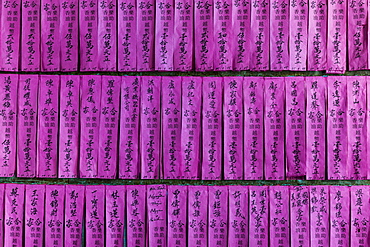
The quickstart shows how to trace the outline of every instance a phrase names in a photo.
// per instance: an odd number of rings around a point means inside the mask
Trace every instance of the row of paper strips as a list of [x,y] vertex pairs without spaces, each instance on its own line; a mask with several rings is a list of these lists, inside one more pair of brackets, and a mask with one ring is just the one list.
[[186,0],[101,0],[70,0],[66,1],[54,0],[2,0],[0,42],[0,70],[9,71],[160,71],[199,71],[248,70],[255,71],[278,70],[309,71],[326,71],[330,73],[343,73],[347,70],[365,70],[370,68],[369,59],[368,2],[341,0],[289,0],[255,0],[251,1],[241,0],[206,0],[202,1]]
[[337,179],[354,179],[358,180],[370,178],[367,130],[370,124],[370,80],[366,76],[294,77],[190,77],[71,75],[9,75],[0,75],[0,177],[76,178],[129,179],[146,179],[261,180],[306,179],[310,180]]
[[73,247],[88,246],[101,247],[105,246],[152,247],[204,247],[211,246],[224,247],[228,246],[295,247],[346,247],[353,246],[364,247],[369,246],[370,222],[370,197],[369,186],[194,186],[166,185],[119,185],[115,186],[93,185],[88,186],[76,185],[48,185],[0,184],[0,246],[27,247],[51,246],[56,247],[69,246]]

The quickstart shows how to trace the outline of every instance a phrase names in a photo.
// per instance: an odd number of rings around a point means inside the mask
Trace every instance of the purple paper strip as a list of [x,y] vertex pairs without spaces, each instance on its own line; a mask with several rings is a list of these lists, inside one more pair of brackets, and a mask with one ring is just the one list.
[[249,189],[249,233],[253,233],[249,235],[249,246],[268,246],[269,238],[269,219],[268,217],[269,207],[268,186],[250,186]]
[[105,217],[106,223],[106,239],[105,246],[112,246],[116,247],[124,245],[125,209],[125,199],[126,187],[123,185],[116,186],[106,186],[106,219]]
[[350,186],[351,210],[350,242],[350,246],[369,246],[369,238],[368,234],[370,229],[368,224],[370,217],[369,205],[370,203],[369,186],[365,185],[366,186]]
[[203,77],[203,86],[202,90],[203,94],[202,105],[202,114],[203,118],[202,125],[202,144],[203,155],[202,160],[202,180],[221,180],[222,147],[222,97],[223,77]]
[[[367,82],[367,86],[366,84],[367,89],[366,94],[367,94],[366,98],[367,96],[366,114],[367,119],[366,120],[367,130],[370,130],[370,80],[366,80]],[[370,148],[370,138],[367,138],[366,145],[368,148],[369,150]],[[369,164],[370,160],[370,155],[367,155],[366,162],[369,162],[366,164]],[[370,169],[368,169],[367,172],[367,178],[370,178]]]
[[224,180],[243,180],[243,105],[242,101],[243,83],[243,77],[224,77],[224,121],[224,160],[223,164],[224,168]]
[[118,42],[117,44],[118,48],[118,71],[136,71],[137,69],[136,53],[137,45],[137,8],[135,0],[118,0],[118,32],[117,30]]
[[306,110],[306,176],[307,180],[324,180],[326,176],[326,111],[327,87],[327,81],[325,77],[306,77],[306,97],[307,101]]
[[126,205],[127,213],[127,247],[145,247],[146,243],[146,233],[147,225],[145,209],[146,205],[146,185],[126,185],[127,197]]
[[308,247],[310,246],[310,220],[309,215],[310,211],[309,200],[309,187],[305,186],[290,186],[290,221],[291,235],[290,233],[291,239],[291,246],[295,246]]
[[233,70],[248,70],[249,68],[250,45],[250,41],[249,36],[250,38],[251,22],[250,24],[251,18],[251,11],[250,2],[246,0],[239,0],[237,1],[233,1],[232,8],[232,21],[233,37],[235,44],[234,43],[233,60]]
[[58,136],[59,101],[59,91],[60,77],[57,75],[41,75],[40,77],[38,113],[38,138],[37,161],[37,177],[42,178],[57,178]]
[[[4,200],[5,184],[0,184],[0,215],[4,216]],[[0,220],[0,245],[3,246],[4,236],[4,217],[1,217]]]
[[23,184],[5,184],[5,204],[4,209],[5,213],[4,220],[5,221],[4,228],[4,246],[23,246],[23,235],[24,213],[24,205],[25,195],[24,197],[25,185]]
[[141,139],[140,145],[141,155],[141,179],[159,179],[160,159],[160,143],[161,139],[160,135],[161,125],[161,111],[160,100],[161,96],[160,92],[161,86],[161,77],[149,76],[142,76],[141,94],[141,112],[140,116],[141,120],[141,131],[140,135]]
[[14,74],[3,74],[0,78],[0,98],[2,99],[2,103],[0,107],[0,113],[1,118],[0,123],[0,142],[1,144],[0,149],[2,154],[0,158],[0,177],[12,177],[15,175],[16,165],[16,157],[17,149],[16,151],[17,129],[17,101],[18,93],[17,95],[18,85],[18,75]]
[[348,179],[361,180],[367,179],[367,175],[369,171],[367,164],[367,133],[366,110],[367,105],[366,101],[367,95],[366,96],[367,77],[363,76],[351,76],[347,78],[347,117],[347,125],[348,147],[348,158],[347,162],[348,166]]
[[135,179],[139,178],[139,166],[140,162],[139,149],[139,124],[140,102],[140,95],[141,77],[122,77],[121,94],[120,128],[120,132],[119,155],[119,178],[124,179]]
[[40,37],[41,33],[40,26],[40,17],[41,19],[40,10],[41,12],[40,4],[40,0],[34,0],[31,2],[27,0],[22,0],[22,15],[21,24],[22,28],[20,48],[21,50],[20,59],[21,67],[21,71],[40,71]]
[[265,110],[264,114],[265,136],[264,140],[265,150],[265,179],[270,180],[283,180],[285,177],[285,171],[284,164],[285,158],[284,147],[285,143],[284,136],[284,102],[285,94],[284,83],[284,78],[265,78],[264,86],[265,96]]
[[349,246],[350,242],[350,191],[349,187],[345,186],[329,186],[330,194],[330,247],[336,247]]
[[201,247],[209,245],[207,240],[208,234],[208,222],[207,218],[208,214],[208,186],[188,186],[188,243],[187,241],[188,246]]
[[279,0],[271,2],[270,7],[270,66],[271,70],[289,70],[289,50],[288,46],[289,42],[289,0]]
[[200,179],[200,142],[201,120],[200,116],[201,111],[202,77],[183,77],[182,84],[182,132],[181,136],[182,142],[181,149],[182,175],[181,173],[183,179]]
[[60,132],[59,141],[59,155],[58,174],[59,178],[77,178],[78,172],[79,150],[79,123],[80,107],[79,102],[80,76],[76,75],[61,75],[60,98],[60,125],[59,134]]
[[249,233],[248,228],[249,219],[249,215],[248,190],[248,186],[228,186],[229,198],[228,196],[229,203],[228,218],[229,216],[228,225],[228,242],[229,246],[248,246]]
[[332,76],[328,78],[328,110],[327,133],[327,147],[328,179],[346,179],[348,176],[348,169],[347,164],[348,152],[347,119],[346,115],[347,109],[347,77],[342,77]]
[[[43,245],[44,233],[44,226],[45,220],[44,222],[45,194],[45,185],[33,185],[27,184],[25,191],[25,226],[24,224],[25,230],[25,236],[27,236],[24,241],[24,247],[41,247],[45,245]],[[1,194],[1,188],[0,191]]]
[[329,186],[311,186],[310,189],[310,234],[311,246],[324,247],[329,245],[329,240],[330,236],[329,229]]
[[79,23],[80,47],[79,51],[80,61],[80,71],[98,71],[98,0],[80,0],[79,5]]
[[262,180],[264,173],[264,155],[263,151],[264,143],[263,123],[264,107],[264,78],[260,77],[245,77],[243,84],[243,95],[244,117],[244,180]]
[[41,71],[45,72],[50,71],[60,71],[60,54],[61,50],[60,35],[60,14],[61,0],[41,0]]
[[85,198],[86,196],[85,203],[86,216],[85,232],[86,246],[103,247],[105,246],[104,242],[105,238],[105,187],[104,185],[95,185],[91,186],[85,186]]
[[85,185],[66,185],[65,190],[66,190],[65,199],[65,209],[64,232],[65,230],[64,238],[64,242],[65,246],[76,247],[81,246],[83,238],[82,237],[82,224],[84,220],[84,207],[83,207],[85,200]]
[[168,188],[168,218],[167,231],[168,229],[167,238],[167,247],[179,247],[186,246],[187,238],[187,199],[188,195],[187,190],[187,186],[169,185]]
[[49,243],[45,245],[52,243],[52,247],[64,247],[64,213],[65,205],[64,207],[65,195],[65,185],[46,185],[45,194],[45,243]]
[[209,228],[208,233],[208,246],[215,246],[219,247],[224,246],[224,247],[228,246],[228,186],[209,186],[208,191],[209,198],[208,199],[209,208],[208,215]]
[[161,106],[163,110],[162,113],[162,128],[164,133],[170,136],[163,138],[163,161],[164,179],[179,179],[181,176],[181,126],[182,122],[181,109],[181,105],[182,77],[162,77],[162,102]]
[[148,246],[166,246],[167,232],[167,185],[147,185],[147,204],[148,226]]
[[118,129],[119,117],[120,99],[120,95],[121,77],[113,76],[104,76],[103,74],[102,79],[101,110],[99,134],[98,172],[98,178],[112,179],[116,178],[117,174],[118,152]]

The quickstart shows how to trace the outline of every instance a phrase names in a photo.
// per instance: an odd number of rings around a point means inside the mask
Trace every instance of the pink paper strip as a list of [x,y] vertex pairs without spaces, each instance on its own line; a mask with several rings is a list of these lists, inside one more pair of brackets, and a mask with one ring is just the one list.
[[327,88],[327,81],[325,77],[306,77],[306,97],[307,101],[306,110],[306,165],[306,178],[309,180],[324,180],[326,172],[326,110]]
[[61,43],[61,57],[60,55],[61,63],[61,71],[77,71],[78,69],[77,64],[78,66],[78,47],[79,43],[78,36],[78,21],[79,23],[78,14],[78,0],[70,0],[68,1],[64,1],[61,3],[60,16],[60,35],[61,41],[57,41]]
[[83,75],[80,86],[80,94],[81,100],[80,109],[81,115],[80,120],[81,130],[85,129],[87,131],[81,131],[80,136],[80,178],[96,178],[98,174],[98,153],[100,114],[101,106],[100,108],[101,86],[101,76],[97,75],[93,76]]
[[76,247],[81,246],[82,242],[82,224],[84,220],[83,216],[84,212],[84,207],[83,207],[85,200],[84,196],[85,196],[85,185],[66,185],[65,190],[66,190],[65,195],[65,209],[64,232],[65,230],[64,238],[64,242],[65,246]]
[[264,155],[263,151],[264,143],[263,123],[264,97],[264,78],[258,77],[245,77],[243,84],[243,96],[244,118],[244,180],[262,180],[264,173]]
[[17,95],[18,85],[18,75],[3,74],[0,78],[0,98],[2,99],[2,103],[0,107],[0,142],[1,144],[0,149],[2,154],[0,158],[0,177],[12,177],[15,175],[16,165],[16,157],[17,121],[17,101],[18,93]]
[[155,0],[146,0],[148,1],[137,0],[137,39],[137,71],[154,71],[154,55],[155,21]]
[[21,22],[22,29],[20,45],[21,53],[20,55],[21,71],[40,71],[40,37],[41,33],[40,26],[40,20],[41,16],[40,13],[41,9],[40,4],[40,0],[34,0],[31,2],[27,0],[22,0],[22,17]]
[[124,245],[125,209],[125,199],[126,187],[123,185],[119,185],[117,186],[106,186],[106,239],[105,246],[111,246],[118,247]]
[[182,77],[162,77],[162,102],[161,106],[163,110],[162,113],[162,123],[163,133],[169,136],[163,138],[163,161],[164,179],[179,179],[181,176],[181,122],[181,93]]
[[117,0],[98,1],[98,61],[98,65],[99,71],[116,71],[117,69],[117,33],[117,25],[116,27],[117,19]]
[[330,246],[334,247],[349,246],[350,242],[350,191],[349,187],[345,186],[330,186],[330,242]]
[[80,46],[79,50],[80,58],[80,71],[98,71],[98,0],[81,0],[79,3],[79,24]]
[[233,1],[232,8],[232,19],[233,39],[235,40],[233,58],[233,70],[248,70],[249,68],[250,45],[250,41],[249,36],[250,38],[251,24],[251,11],[250,2],[246,0],[239,0],[237,1]]
[[182,142],[181,148],[182,158],[182,179],[200,179],[200,140],[201,120],[200,115],[201,111],[202,77],[183,77],[182,86],[182,132],[181,136]]
[[289,1],[283,0],[279,0],[271,2],[270,7],[270,66],[271,70],[289,70],[289,50],[288,46],[289,42]]
[[224,163],[223,161],[224,169],[224,180],[243,180],[243,105],[242,101],[243,83],[243,77],[224,77],[224,113],[224,134]]
[[147,225],[145,209],[146,203],[146,185],[126,185],[127,193],[127,199],[126,203],[127,215],[127,247],[145,247],[146,243],[146,233]]
[[269,219],[268,217],[269,207],[268,186],[250,186],[249,189],[249,234],[250,232],[249,239],[249,246],[268,246],[269,238]]
[[265,96],[265,110],[264,114],[265,120],[264,122],[265,126],[265,136],[264,140],[265,150],[265,178],[268,180],[283,180],[285,177],[284,159],[285,160],[284,146],[285,142],[284,137],[284,100],[285,96],[284,89],[284,78],[265,78],[264,86]]
[[[4,200],[5,184],[0,184],[0,215],[4,215]],[[2,216],[0,219],[0,245],[3,246],[4,236],[4,219]]]
[[[367,89],[366,93],[367,95],[367,102],[366,115],[367,119],[366,120],[367,130],[370,130],[370,84],[370,80],[367,80],[367,85],[366,83]],[[366,145],[368,148],[369,150],[370,148],[370,138],[367,138]],[[368,169],[367,172],[367,178],[370,178],[370,169]],[[367,155],[367,159],[366,160],[368,163],[369,165],[370,159],[370,155]]]
[[137,31],[137,8],[135,0],[118,0],[118,29],[117,33],[118,39],[117,47],[118,51],[118,71],[136,71],[137,69],[136,53]]
[[193,21],[194,13],[193,9],[194,5],[194,0],[175,0],[174,21],[174,36],[173,40],[174,48],[174,71],[188,71],[192,69],[193,61],[193,33],[194,19]]
[[330,236],[329,229],[329,186],[311,186],[310,189],[310,234],[311,246],[324,247],[329,245],[329,240]]
[[369,206],[370,199],[369,190],[369,186],[365,185],[366,186],[351,186],[350,189],[351,211],[350,244],[352,246],[369,246],[369,238],[368,234],[370,229],[369,228],[370,211],[368,210]]
[[340,77],[332,76],[328,78],[328,111],[327,134],[327,151],[328,173],[328,179],[346,179],[348,175],[347,159],[348,157],[347,146],[348,148],[347,123],[346,113],[347,111],[347,77]]
[[25,199],[24,195],[25,185],[23,184],[5,184],[5,204],[4,209],[5,213],[4,222],[5,220],[4,229],[4,246],[23,246],[23,234],[24,212],[24,199]]
[[194,50],[195,70],[198,71],[206,71],[213,70],[214,66],[214,53],[215,47],[213,35],[214,33],[213,11],[214,1],[212,0],[205,1],[201,1],[195,2],[194,11],[194,25],[195,29],[194,36],[194,42],[195,52]]
[[61,0],[41,0],[41,71],[60,71],[60,54],[61,50],[60,35],[60,14]]
[[328,73],[344,73],[346,69],[347,65],[346,58],[347,60],[347,48],[346,44],[347,40],[347,0],[335,0],[329,1],[328,8],[327,16],[328,24],[327,57],[327,63]]
[[119,178],[124,179],[135,179],[139,178],[139,166],[140,162],[139,149],[139,124],[140,102],[140,95],[141,77],[134,77],[122,77],[121,94],[120,123],[119,166]]
[[310,0],[309,3],[308,40],[308,70],[310,71],[327,70],[327,11],[328,0],[320,0],[318,1]]
[[167,238],[167,247],[175,247],[186,246],[187,238],[187,199],[188,195],[187,186],[169,185],[168,188],[168,220],[167,231],[168,229]]
[[147,203],[148,225],[148,246],[166,246],[167,232],[167,185],[147,185]]
[[228,186],[209,186],[208,191],[209,198],[208,199],[209,206],[208,217],[209,226],[208,237],[208,246],[228,246],[228,202]]
[[58,103],[60,77],[57,75],[41,75],[40,77],[38,113],[38,138],[37,161],[37,177],[44,178],[56,178],[57,176],[58,136],[59,101]]
[[78,172],[79,148],[79,123],[80,107],[79,102],[80,76],[76,75],[61,75],[60,100],[60,127],[59,131],[60,135],[59,142],[59,155],[58,174],[59,178],[77,178]]
[[202,125],[202,144],[203,155],[202,162],[202,180],[221,180],[222,147],[222,93],[223,81],[222,77],[203,77],[203,86],[202,90],[203,94],[202,105],[202,114],[203,118]]
[[24,245],[26,247],[41,247],[45,245],[43,245],[44,233],[44,226],[45,220],[44,222],[45,192],[45,185],[33,185],[27,184],[25,191],[25,221],[24,219],[25,225],[25,236],[28,236],[25,238]]
[[289,186],[269,186],[270,210],[270,246],[290,246],[290,234],[289,229],[290,231],[289,200]]
[[290,189],[290,212],[291,242],[291,246],[297,246],[306,247],[310,246],[310,224],[309,215],[310,211],[309,202],[309,187],[305,186],[292,186]]
[[208,240],[207,242],[208,232],[208,222],[207,218],[208,214],[208,186],[188,186],[188,246],[200,247],[204,246],[208,246]]
[[261,1],[256,1],[251,4],[251,27],[249,43],[251,48],[250,49],[250,70],[255,71],[264,71],[269,69],[269,20],[269,1],[263,0]]
[[112,179],[116,178],[117,174],[118,152],[118,129],[119,117],[120,99],[120,95],[121,77],[113,76],[102,76],[101,110],[99,134],[98,172],[98,178]]
[[248,188],[248,186],[228,186],[229,198],[228,196],[229,203],[228,218],[229,216],[228,225],[228,242],[229,246],[248,246],[249,234],[248,228],[249,218]]
[[94,185],[92,186],[86,186],[85,189],[86,213],[85,236],[86,242],[86,246],[102,247],[106,245],[104,244],[105,236],[105,186],[103,185]]
[[160,117],[161,115],[160,108],[161,110],[160,101],[161,77],[150,76],[146,76],[142,77],[141,94],[141,112],[140,116],[141,120],[141,131],[140,135],[141,139],[140,145],[141,155],[141,179],[159,179],[160,151],[160,139],[161,121]]
[[1,3],[1,19],[0,17],[1,25],[1,30],[0,34],[1,39],[0,46],[0,57],[1,55],[0,70],[3,71],[18,71],[19,69],[20,33],[21,17],[21,0],[7,1],[9,0],[2,0]]
[[64,213],[65,205],[64,207],[65,195],[65,185],[46,185],[45,194],[45,243],[52,243],[52,246],[55,247],[64,246]]
[[367,103],[366,102],[366,97],[367,77],[363,76],[351,76],[347,78],[347,102],[348,106],[347,117],[348,155],[348,179],[362,180],[366,179],[369,171],[367,164],[367,135],[366,112]]

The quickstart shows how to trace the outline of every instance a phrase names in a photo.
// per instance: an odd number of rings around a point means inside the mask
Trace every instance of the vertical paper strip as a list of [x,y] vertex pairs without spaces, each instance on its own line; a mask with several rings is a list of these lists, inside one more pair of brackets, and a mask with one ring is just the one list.
[[209,186],[208,191],[209,198],[208,199],[209,206],[208,217],[209,226],[208,235],[208,246],[224,246],[224,247],[228,246],[228,190],[228,186]]
[[182,84],[182,132],[181,136],[182,144],[181,148],[182,172],[182,179],[200,179],[200,142],[201,120],[200,116],[201,110],[201,103],[202,77],[183,77]]
[[106,246],[123,246],[124,242],[125,213],[125,199],[126,187],[123,185],[116,186],[106,186],[106,219],[105,217],[106,223],[106,243],[105,241]]
[[203,119],[202,122],[202,148],[203,152],[202,163],[202,180],[220,180],[222,169],[221,167],[222,161],[222,93],[223,81],[222,77],[203,77],[202,114]]
[[80,140],[80,178],[97,178],[98,174],[98,157],[99,129],[101,109],[100,105],[101,91],[102,84],[101,83],[101,76],[97,75],[93,76],[84,75],[81,80],[80,89],[80,103],[81,101],[80,110],[80,123],[81,127]]
[[79,37],[80,45],[79,51],[80,57],[80,71],[98,71],[98,0],[80,0],[79,5],[79,31],[80,39]]
[[284,90],[284,78],[265,78],[264,84],[265,100],[264,124],[265,128],[265,144],[264,142],[265,150],[265,179],[270,180],[283,180],[285,177],[285,167],[284,163],[285,159],[284,147],[285,143],[284,136],[284,101],[285,95]]
[[[366,120],[367,130],[370,130],[370,80],[366,80],[366,85],[367,89],[366,94],[367,101],[366,110],[366,115],[367,119]],[[370,138],[367,138],[366,144],[368,148],[369,150],[370,148]],[[370,159],[370,155],[367,155],[366,161],[369,165]],[[367,178],[370,178],[370,169],[368,169],[367,172]]]
[[229,180],[243,180],[243,108],[242,96],[243,88],[243,77],[224,77],[224,116],[223,114],[224,122],[224,163],[223,161],[224,169],[224,179]]
[[291,186],[290,189],[290,219],[291,235],[290,233],[291,239],[291,246],[295,246],[310,247],[310,220],[309,215],[310,211],[309,200],[310,200],[309,195],[309,187],[305,186]]
[[160,90],[161,88],[161,77],[146,76],[142,77],[141,94],[141,111],[140,115],[141,121],[141,131],[140,136],[141,140],[140,144],[141,156],[141,179],[159,179],[160,151],[160,144],[161,118],[160,120],[161,112],[160,100],[161,96]]
[[118,28],[117,33],[118,41],[117,45],[118,61],[118,71],[136,71],[137,69],[136,53],[137,31],[137,8],[135,0],[118,0]]
[[147,204],[148,226],[148,246],[166,246],[167,234],[167,185],[147,185]]
[[37,120],[37,115],[36,117],[38,103],[37,103],[39,79],[39,75],[19,75],[18,117],[17,134],[17,177],[35,177],[36,173],[36,152]]
[[167,238],[167,247],[175,247],[186,246],[187,238],[187,203],[188,193],[187,186],[169,185],[168,188],[168,212],[167,231],[168,229]]
[[105,246],[105,201],[105,185],[95,185],[91,186],[85,186],[85,198],[86,196],[85,203],[86,217],[85,232],[86,246],[103,247]]
[[327,81],[325,77],[306,77],[306,98],[307,102],[306,109],[306,173],[307,171],[306,178],[309,180],[324,180],[326,176],[326,117]]
[[65,205],[64,234],[64,242],[65,246],[76,247],[81,246],[83,238],[82,237],[82,224],[84,220],[84,213],[85,191],[85,185],[66,185],[65,190],[66,190],[65,195]]
[[139,126],[140,100],[140,95],[141,77],[122,77],[121,94],[120,122],[119,165],[119,178],[124,179],[135,179],[139,178],[139,166],[140,162],[139,143]]
[[59,162],[58,167],[59,171],[58,174],[59,178],[77,178],[78,174],[79,144],[79,125],[80,107],[79,102],[80,80],[80,76],[76,75],[61,75],[60,100],[60,125],[59,134],[60,132],[59,141]]
[[228,218],[229,216],[228,223],[228,246],[248,246],[249,234],[249,224],[249,219],[248,186],[228,186],[228,191],[229,195],[228,199],[229,203]]
[[347,119],[346,115],[347,109],[347,77],[337,77],[333,76],[328,78],[328,110],[327,133],[327,145],[328,179],[345,179],[348,177],[347,150],[348,146],[347,125]]
[[310,234],[311,246],[324,247],[329,245],[329,240],[330,236],[329,229],[330,224],[329,219],[329,186],[311,186],[310,189]]
[[57,75],[40,75],[39,97],[38,100],[39,103],[38,108],[38,138],[37,161],[37,177],[42,178],[57,178],[58,136],[59,105],[59,91],[60,77]]
[[[5,188],[5,184],[0,184],[0,215],[4,216],[4,204]],[[4,217],[1,217],[0,220],[0,245],[3,246],[4,246]]]
[[146,208],[146,185],[129,185],[126,187],[127,195],[126,205],[127,213],[127,247],[145,247],[146,243],[146,231],[147,227],[146,214],[145,208]]
[[[24,247],[40,247],[44,246],[43,242],[44,236],[44,226],[45,222],[44,220],[45,198],[45,185],[33,185],[27,184],[25,191],[25,226],[24,224],[25,230],[25,236],[28,236],[24,240]],[[1,188],[0,191],[1,194]]]
[[120,95],[121,77],[115,76],[106,76],[102,75],[101,111],[99,133],[98,173],[98,178],[112,179],[116,178],[117,171],[118,157],[118,127],[119,119],[120,99]]
[[244,118],[244,180],[262,180],[264,173],[264,155],[263,151],[264,143],[263,121],[264,111],[264,78],[256,77],[245,77],[243,84],[243,96]]
[[23,230],[24,216],[25,184],[5,184],[5,204],[4,209],[5,213],[4,220],[5,221],[4,228],[4,246],[23,246]]
[[347,0],[333,0],[328,3],[327,21],[328,23],[327,58],[327,63],[328,73],[344,73],[346,69],[347,65],[346,58],[347,60]]
[[330,194],[330,246],[334,247],[349,246],[350,242],[350,191],[349,187],[345,186],[329,186]]
[[271,70],[289,70],[289,50],[288,46],[289,42],[289,0],[279,0],[271,2],[270,7],[270,66]]
[[268,246],[269,238],[269,219],[268,217],[269,207],[268,186],[250,186],[249,189],[249,233],[251,233],[249,236],[249,246]]
[[370,212],[368,209],[370,203],[369,186],[365,185],[366,186],[351,186],[350,189],[351,211],[350,242],[350,246],[365,246],[369,245],[369,224],[368,224],[370,217]]
[[179,179],[181,176],[181,128],[182,124],[181,107],[182,77],[162,77],[162,102],[161,106],[163,110],[162,113],[162,125],[163,133],[168,136],[162,138],[163,154],[163,161],[164,179]]
[[46,185],[45,194],[45,241],[46,245],[50,244],[54,247],[64,247],[64,217],[65,211],[64,213],[65,207],[64,203],[65,201],[65,185]]
[[188,242],[188,246],[200,247],[204,246],[208,246],[208,240],[207,242],[208,232],[208,186],[188,186]]
[[232,39],[234,39],[233,64],[233,70],[248,70],[249,68],[250,45],[250,41],[249,36],[250,38],[251,24],[251,6],[249,1],[245,0],[240,0],[236,1],[233,1],[232,8],[232,23],[233,35]]
[[61,0],[41,0],[41,71],[45,72],[50,71],[60,71],[60,53],[61,49],[60,36],[60,14]]

